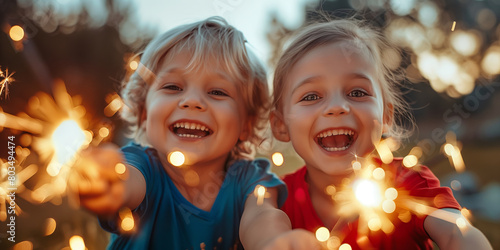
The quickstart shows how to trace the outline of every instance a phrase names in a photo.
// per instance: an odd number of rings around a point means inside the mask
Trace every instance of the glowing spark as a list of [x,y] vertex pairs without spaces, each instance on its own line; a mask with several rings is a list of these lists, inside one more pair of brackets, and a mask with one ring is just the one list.
[[382,204],[382,208],[384,212],[389,213],[393,213],[395,211],[396,207],[396,205],[394,201],[392,200],[385,200]]
[[457,180],[452,180],[450,184],[452,189],[458,191],[461,189],[461,183]]
[[356,160],[356,162],[355,160],[352,164],[353,171],[354,170],[356,171],[361,169],[361,164],[360,162]]
[[117,163],[115,166],[115,172],[121,175],[125,173],[126,171],[126,167],[125,165],[121,163]]
[[393,160],[393,155],[391,150],[391,146],[394,146],[393,140],[389,139],[384,139],[386,140],[380,140],[380,142],[376,144],[376,149],[383,163],[388,164],[392,162]]
[[12,250],[32,250],[33,248],[33,243],[29,241],[23,241],[18,243],[12,247]]
[[17,42],[22,40],[24,36],[24,29],[21,27],[17,25],[14,26],[13,25],[9,31],[9,34],[12,40]]
[[349,244],[346,243],[342,244],[339,248],[339,250],[352,250],[352,248]]
[[9,75],[8,69],[7,68],[4,76],[4,74],[0,69],[0,77],[3,77],[4,79],[0,81],[0,97],[3,91],[4,93],[5,91],[5,97],[7,97],[9,92],[9,88],[8,90],[9,84],[10,84],[16,80],[11,76],[13,76],[15,72],[13,72]]
[[129,232],[133,230],[135,226],[135,223],[133,215],[130,209],[126,208],[124,208],[119,211],[119,216],[121,220],[120,225],[121,229],[126,232]]
[[368,226],[371,231],[377,231],[381,229],[382,225],[381,220],[380,222],[380,218],[376,217],[371,219],[368,221]]
[[327,241],[329,239],[330,235],[330,234],[329,230],[325,227],[321,227],[319,228],[318,228],[315,234],[318,241],[323,242]]
[[266,188],[264,186],[258,185],[257,185],[254,190],[254,194],[257,198],[257,205],[262,205],[264,200],[264,198],[268,198],[269,196],[266,192]]
[[327,244],[328,249],[338,249],[341,243],[340,239],[338,237],[334,236],[333,236],[328,239]]
[[184,179],[187,185],[194,187],[198,186],[200,182],[200,179],[198,173],[192,170],[189,170],[185,173],[184,178]]
[[104,112],[104,113],[107,117],[111,117],[112,116],[123,107],[124,104],[122,100],[118,94],[114,93],[115,94],[108,95],[106,98],[106,102],[109,104],[105,107]]
[[45,231],[44,236],[46,236],[50,235],[55,231],[56,227],[56,223],[55,219],[51,218],[47,218],[45,222]]
[[453,145],[449,143],[447,143],[446,145],[445,143],[444,150],[445,152],[448,156],[449,157],[452,164],[455,168],[457,172],[463,172],[465,169],[465,164],[462,157],[460,150],[458,147]]
[[168,157],[168,161],[174,166],[179,167],[183,165],[185,161],[185,157],[183,153],[179,151],[173,151],[175,152],[171,152]]
[[326,192],[326,193],[332,196],[336,194],[336,190],[335,186],[331,185],[329,185],[328,187],[327,185]]
[[394,188],[391,187],[391,188],[386,189],[385,193],[385,197],[389,200],[395,200],[398,196],[398,191]]
[[362,204],[369,207],[375,207],[379,206],[382,200],[379,185],[375,182],[371,180],[365,179],[355,180],[353,187],[356,199]]
[[58,174],[62,166],[69,164],[73,162],[77,154],[86,141],[86,137],[84,132],[79,126],[75,120],[71,120],[64,121],[57,127],[52,136],[52,141],[55,152],[55,156],[56,162],[52,162],[48,165],[52,168],[47,167],[47,172],[53,176]]
[[418,163],[418,159],[417,156],[413,155],[408,155],[403,158],[403,165],[408,168],[414,167]]
[[377,168],[375,169],[374,169],[372,173],[373,177],[377,180],[383,180],[385,177],[385,171],[381,168]]
[[457,21],[454,21],[452,26],[451,31],[454,31],[455,30],[456,22]]
[[103,127],[99,129],[99,136],[103,137],[103,138],[107,137],[110,133],[109,129],[105,127]]
[[78,235],[75,235],[70,238],[69,242],[71,250],[85,250],[85,245],[84,241],[82,237]]
[[456,224],[461,230],[466,228],[467,227],[467,223],[465,219],[463,218],[459,218],[456,220]]
[[284,162],[284,159],[282,154],[278,152],[277,152],[272,155],[272,159],[273,163],[277,166],[281,166]]
[[131,62],[130,60],[129,67],[130,69],[134,71],[138,68],[138,64],[139,65],[137,61],[133,60]]

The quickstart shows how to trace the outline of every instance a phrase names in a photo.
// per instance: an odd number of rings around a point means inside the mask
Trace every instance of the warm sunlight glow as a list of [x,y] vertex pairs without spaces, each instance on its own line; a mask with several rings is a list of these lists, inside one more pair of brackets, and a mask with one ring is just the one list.
[[171,164],[177,167],[181,166],[183,165],[185,161],[185,157],[184,154],[179,151],[175,151],[171,153],[170,152],[168,159]]
[[272,155],[272,160],[274,164],[274,165],[279,166],[281,166],[284,162],[284,158],[282,154],[278,152],[277,152]]
[[353,187],[356,199],[363,205],[370,207],[375,207],[379,206],[382,200],[380,189],[376,182],[366,179],[362,179],[355,181]]
[[330,235],[330,234],[329,230],[325,227],[320,227],[316,232],[316,237],[318,241],[323,242],[327,241],[329,239]]

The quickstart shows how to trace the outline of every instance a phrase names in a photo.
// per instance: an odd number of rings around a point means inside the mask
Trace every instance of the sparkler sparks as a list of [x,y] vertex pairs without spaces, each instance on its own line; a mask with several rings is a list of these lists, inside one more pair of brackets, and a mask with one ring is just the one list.
[[13,76],[15,72],[12,72],[10,75],[7,68],[4,75],[4,72],[0,69],[0,77],[4,78],[1,80],[0,81],[0,97],[4,91],[5,95],[5,97],[7,97],[9,92],[9,84],[11,84],[16,80],[11,76]]
[[172,151],[168,156],[168,161],[173,165],[177,167],[179,167],[183,165],[185,161],[185,157],[183,153],[179,151]]

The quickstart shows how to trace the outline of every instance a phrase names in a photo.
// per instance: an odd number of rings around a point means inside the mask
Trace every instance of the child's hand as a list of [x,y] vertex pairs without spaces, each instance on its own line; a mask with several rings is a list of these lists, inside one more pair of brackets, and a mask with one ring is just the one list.
[[291,250],[308,249],[306,250],[315,249],[324,249],[324,246],[318,241],[313,233],[303,229],[296,229],[284,233],[277,237],[266,245],[263,250]]
[[105,216],[114,214],[125,204],[125,184],[124,180],[128,178],[128,172],[123,164],[124,160],[119,148],[113,145],[107,145],[96,148],[90,148],[82,152],[79,159],[73,167],[73,174],[77,177],[70,179],[76,183],[71,183],[71,185],[80,198],[80,205],[96,214]]

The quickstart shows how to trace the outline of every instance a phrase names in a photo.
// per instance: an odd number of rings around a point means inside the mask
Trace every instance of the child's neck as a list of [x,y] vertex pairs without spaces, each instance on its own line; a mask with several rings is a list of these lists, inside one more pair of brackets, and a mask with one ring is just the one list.
[[331,230],[334,228],[338,221],[337,211],[336,204],[331,195],[326,192],[328,186],[333,186],[338,191],[341,186],[343,180],[349,177],[349,175],[329,175],[317,169],[309,168],[306,177],[306,181],[309,187],[309,192],[311,199],[312,204],[318,216],[326,227]]
[[174,184],[183,196],[187,200],[195,206],[205,211],[210,211],[216,199],[225,176],[225,161],[220,163],[201,165],[201,164],[189,166],[176,167],[164,162],[164,168]]

